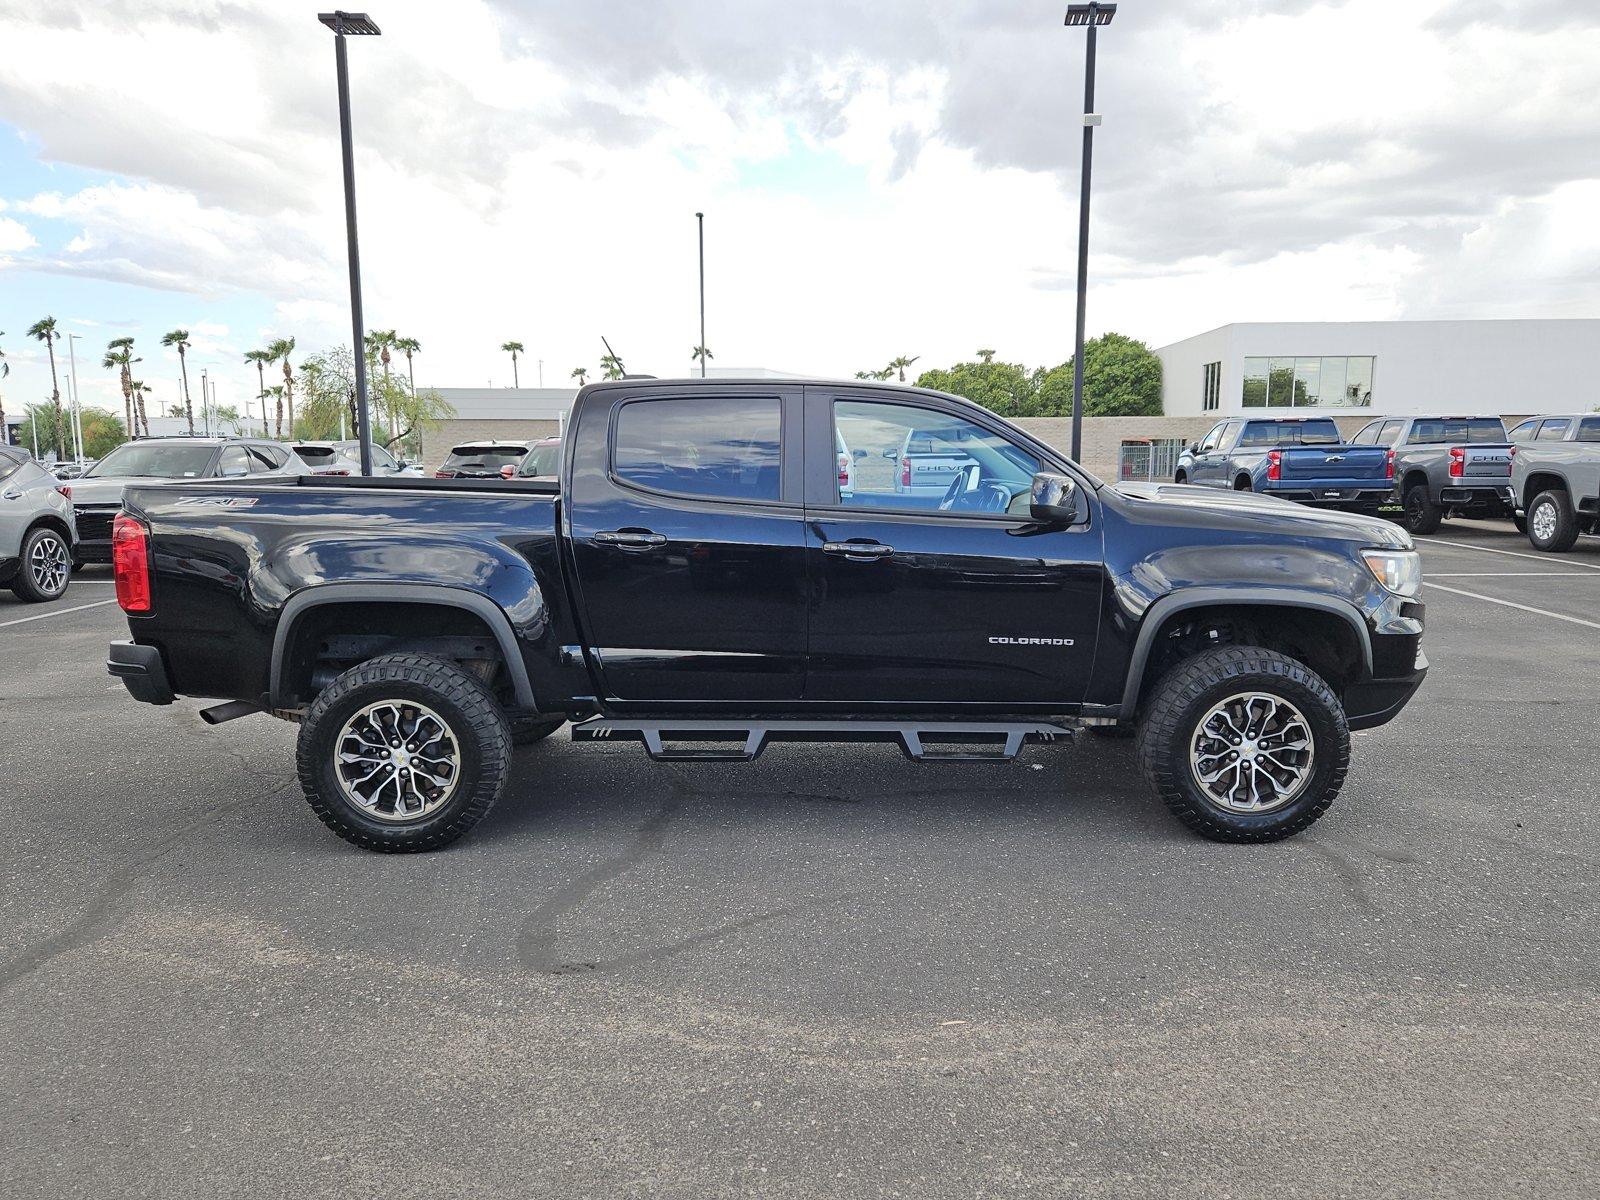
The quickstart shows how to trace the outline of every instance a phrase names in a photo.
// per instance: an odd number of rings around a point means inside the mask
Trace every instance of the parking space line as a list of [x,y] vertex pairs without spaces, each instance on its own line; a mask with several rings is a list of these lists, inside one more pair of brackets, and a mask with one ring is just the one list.
[[[1535,561],[1550,563],[1551,555],[1539,555],[1522,552],[1516,552],[1490,547],[1431,538],[1415,537],[1415,542],[1431,545],[1449,546],[1490,553],[1525,558]],[[1582,567],[1588,570],[1600,571],[1600,566],[1578,562],[1571,562],[1566,565]]]
[[1600,623],[1502,599],[1488,596],[1431,582],[1424,580],[1424,586],[1449,593],[1485,601],[1526,612],[1545,616],[1595,629],[1600,630]]
[[1594,579],[1597,577],[1581,572],[1426,572],[1427,578],[1503,578],[1507,577],[1524,578],[1549,578],[1553,577]]
[[116,599],[112,599],[61,609],[55,609],[37,614],[0,623],[0,628],[12,626],[93,608],[117,603]]

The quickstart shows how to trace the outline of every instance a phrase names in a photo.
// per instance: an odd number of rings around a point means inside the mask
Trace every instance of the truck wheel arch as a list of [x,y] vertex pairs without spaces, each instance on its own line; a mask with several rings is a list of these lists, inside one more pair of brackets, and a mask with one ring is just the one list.
[[525,661],[507,615],[492,599],[475,592],[447,585],[396,583],[334,583],[311,586],[293,594],[282,607],[274,634],[270,671],[270,705],[274,708],[289,707],[284,691],[284,671],[288,653],[293,645],[297,626],[308,611],[332,605],[383,603],[401,603],[450,609],[471,614],[483,623],[497,643],[519,706],[530,709],[537,708]]
[[1524,509],[1530,506],[1535,498],[1543,492],[1549,490],[1570,491],[1567,481],[1560,473],[1547,470],[1540,470],[1529,474],[1523,485],[1522,494],[1519,498]]
[[1145,682],[1145,676],[1159,633],[1176,616],[1195,609],[1269,610],[1273,609],[1310,610],[1335,616],[1348,626],[1360,651],[1362,669],[1369,678],[1374,670],[1370,633],[1360,612],[1352,605],[1338,599],[1309,592],[1269,588],[1193,588],[1157,599],[1144,613],[1129,662],[1120,716],[1126,721],[1136,714]]

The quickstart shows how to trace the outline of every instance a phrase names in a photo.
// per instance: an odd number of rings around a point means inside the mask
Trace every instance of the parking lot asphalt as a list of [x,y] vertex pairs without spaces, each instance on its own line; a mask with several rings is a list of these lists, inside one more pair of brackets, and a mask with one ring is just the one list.
[[105,642],[126,629],[104,574],[91,574],[45,610],[0,599],[0,687],[8,819],[0,829],[0,1194],[19,1196],[1005,1196],[1593,1196],[1600,1162],[1600,540],[1541,556],[1507,525],[1454,522],[1424,541],[1430,681],[1396,723],[1354,736],[1354,763],[1340,801],[1306,836],[1266,847],[1215,846],[1186,834],[1141,783],[1125,740],[1033,748],[1016,764],[913,765],[888,748],[777,746],[752,765],[650,765],[637,747],[550,742],[520,752],[506,798],[470,839],[436,855],[385,858],[348,847],[314,820],[293,782],[292,726],[260,717],[206,729],[189,702],[162,709],[134,704],[102,669]]

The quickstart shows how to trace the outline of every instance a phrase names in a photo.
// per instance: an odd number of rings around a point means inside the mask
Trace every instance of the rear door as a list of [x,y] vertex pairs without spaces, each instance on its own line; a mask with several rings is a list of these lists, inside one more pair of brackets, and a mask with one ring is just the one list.
[[[806,403],[808,465],[805,528],[811,591],[810,662],[805,698],[812,701],[923,709],[1046,709],[1080,703],[1093,659],[1104,578],[1097,504],[1085,484],[1087,502],[1095,511],[1087,525],[1039,531],[1028,518],[1029,487],[1041,460],[1002,425],[935,398],[808,384]],[[898,490],[894,460],[882,452],[901,448],[913,429],[946,458],[970,460],[937,497]],[[850,492],[842,494],[831,451],[843,437],[856,465]]]
[[[615,392],[612,406],[586,409],[577,425],[566,514],[583,629],[608,697],[622,702],[716,704],[797,701],[803,693],[806,649],[805,564],[801,474],[803,449],[800,388],[646,388]],[[823,464],[831,468],[837,456],[828,451]]]

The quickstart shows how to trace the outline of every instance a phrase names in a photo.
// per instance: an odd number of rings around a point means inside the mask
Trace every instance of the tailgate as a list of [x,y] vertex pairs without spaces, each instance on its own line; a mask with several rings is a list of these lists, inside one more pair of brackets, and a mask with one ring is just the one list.
[[1458,477],[1452,469],[1452,477],[1495,482],[1504,481],[1510,479],[1512,459],[1511,445],[1467,445],[1450,448],[1451,460],[1461,459],[1463,472]]
[[1388,479],[1388,450],[1382,447],[1337,445],[1323,447],[1307,446],[1283,448],[1281,452],[1281,473],[1283,480],[1322,484],[1345,483],[1371,483],[1381,485]]

